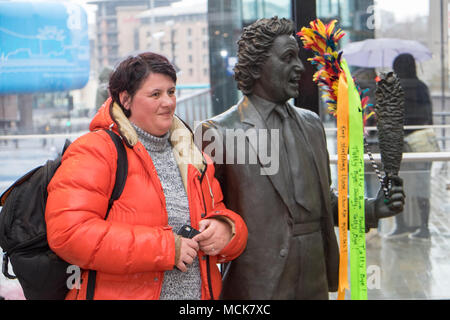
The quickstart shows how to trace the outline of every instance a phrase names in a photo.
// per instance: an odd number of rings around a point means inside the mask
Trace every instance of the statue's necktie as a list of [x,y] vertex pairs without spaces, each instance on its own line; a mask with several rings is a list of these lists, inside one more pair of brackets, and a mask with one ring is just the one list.
[[311,212],[318,196],[312,187],[319,182],[310,179],[315,176],[309,171],[314,170],[314,163],[313,163],[306,144],[307,143],[297,124],[293,118],[289,115],[285,105],[280,105],[275,108],[275,110],[279,115],[282,121],[282,135],[284,142],[288,160],[294,188],[294,197],[297,203],[304,207],[307,210]]

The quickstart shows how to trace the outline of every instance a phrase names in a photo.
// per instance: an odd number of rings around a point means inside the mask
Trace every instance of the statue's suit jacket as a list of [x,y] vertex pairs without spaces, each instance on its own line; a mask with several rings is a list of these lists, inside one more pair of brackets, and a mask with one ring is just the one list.
[[[242,255],[232,262],[224,278],[222,299],[271,299],[275,293],[280,276],[283,272],[292,233],[288,220],[291,213],[286,201],[287,184],[276,175],[262,175],[261,170],[264,166],[261,160],[262,156],[267,154],[263,144],[256,145],[252,139],[245,139],[246,153],[256,152],[258,156],[258,163],[232,164],[224,163],[229,151],[224,141],[227,129],[241,130],[257,129],[267,129],[264,120],[246,96],[242,100],[224,113],[202,123],[196,130],[196,137],[203,136],[202,147],[207,153],[211,142],[206,140],[216,141],[212,156],[216,161],[216,176],[221,184],[226,206],[241,215],[248,226],[249,235],[246,249]],[[298,122],[310,145],[319,179],[313,182],[319,184],[323,199],[321,220],[320,222],[323,241],[326,272],[323,276],[327,278],[329,291],[336,291],[338,284],[338,274],[339,256],[337,240],[334,230],[334,217],[337,213],[337,198],[330,190],[331,183],[328,154],[324,129],[319,117],[306,109],[295,108]],[[243,150],[234,150],[234,159]],[[305,168],[305,170],[312,170],[315,168]]]

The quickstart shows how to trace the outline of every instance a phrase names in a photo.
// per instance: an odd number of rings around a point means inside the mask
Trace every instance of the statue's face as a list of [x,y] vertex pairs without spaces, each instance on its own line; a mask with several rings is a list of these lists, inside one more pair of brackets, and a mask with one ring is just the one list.
[[287,35],[281,35],[276,38],[269,52],[269,57],[263,65],[258,78],[255,82],[253,93],[267,100],[277,103],[283,103],[292,98],[297,98],[299,94],[299,82],[301,74],[304,70],[304,66],[298,56],[299,50],[297,42],[293,36]]

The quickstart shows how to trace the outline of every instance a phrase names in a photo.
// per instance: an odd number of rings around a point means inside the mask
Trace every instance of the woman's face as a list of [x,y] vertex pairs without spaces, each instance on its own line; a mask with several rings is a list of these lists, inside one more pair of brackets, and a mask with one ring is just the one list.
[[128,119],[142,129],[155,136],[161,136],[167,133],[171,127],[176,106],[175,85],[174,81],[168,75],[157,73],[151,73],[143,83],[134,96],[130,99],[125,91],[120,96],[121,102],[125,108],[131,111],[131,115]]

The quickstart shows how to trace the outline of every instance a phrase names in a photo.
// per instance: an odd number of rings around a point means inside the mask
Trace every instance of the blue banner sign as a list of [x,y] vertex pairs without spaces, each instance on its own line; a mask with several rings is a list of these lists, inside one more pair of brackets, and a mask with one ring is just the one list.
[[89,80],[90,60],[87,18],[85,10],[81,6],[67,2],[27,2],[0,2],[0,94],[9,94],[63,91],[83,88]]

